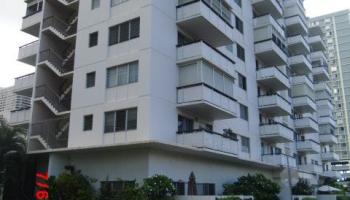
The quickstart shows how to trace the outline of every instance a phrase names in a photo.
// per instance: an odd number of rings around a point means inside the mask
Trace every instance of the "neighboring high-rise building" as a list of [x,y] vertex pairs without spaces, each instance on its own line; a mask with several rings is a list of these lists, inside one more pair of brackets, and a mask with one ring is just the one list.
[[[336,129],[335,133],[338,139],[338,145],[333,146],[334,150],[339,154],[342,161],[350,161],[350,132],[349,125],[350,103],[350,26],[350,10],[345,10],[343,11],[337,12],[321,16],[311,19],[311,25],[321,27],[324,35],[324,42],[327,48],[327,57],[329,61],[329,70],[331,74],[331,80],[330,82],[335,105],[336,125]],[[341,166],[340,169],[344,169]]]
[[329,72],[315,63],[328,64],[323,52],[322,33],[309,27],[302,0],[255,0],[251,1],[231,0],[114,0],[110,1],[94,0],[29,0],[27,14],[23,19],[22,30],[40,39],[19,49],[19,60],[36,67],[33,91],[33,106],[30,121],[28,153],[38,157],[38,171],[48,171],[49,175],[58,175],[68,166],[72,166],[98,181],[93,185],[97,190],[102,182],[117,188],[116,180],[139,181],[154,174],[164,174],[173,179],[180,194],[186,195],[186,183],[192,171],[196,175],[199,194],[204,195],[223,194],[223,183],[234,182],[239,176],[260,172],[280,183],[283,189],[280,197],[288,199],[290,192],[290,183],[295,184],[299,178],[305,178],[316,186],[327,177],[340,177],[330,169],[330,162],[338,160],[338,156],[330,150],[330,146],[338,142],[332,134],[335,125],[332,113],[333,106],[331,95],[323,97],[329,89],[326,83],[329,79]]
[[0,118],[4,118],[7,122],[11,122],[11,117],[12,113],[16,111],[30,108],[31,100],[31,98],[26,96],[20,95],[15,93],[15,87],[9,87],[5,88],[1,88],[0,91]]

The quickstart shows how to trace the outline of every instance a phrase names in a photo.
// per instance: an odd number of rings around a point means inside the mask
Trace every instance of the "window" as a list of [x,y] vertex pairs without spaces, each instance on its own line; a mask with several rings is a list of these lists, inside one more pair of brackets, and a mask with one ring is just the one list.
[[136,61],[129,63],[120,65],[113,67],[107,69],[107,88],[110,88],[123,85],[134,83],[138,81],[138,61]]
[[112,8],[114,6],[116,6],[122,3],[129,1],[130,0],[112,0],[111,3]]
[[242,0],[234,0],[235,3],[240,7],[242,7]]
[[250,139],[246,137],[241,136],[241,151],[243,152],[250,153]]
[[236,26],[237,30],[239,30],[242,34],[244,31],[244,27],[243,22],[239,17],[235,16]]
[[87,73],[86,76],[86,88],[90,88],[95,86],[95,79],[96,73],[94,72],[89,72],[91,73]]
[[242,75],[239,73],[238,74],[238,79],[239,87],[244,90],[247,90],[246,77]]
[[197,184],[197,195],[215,195],[215,184],[210,183],[206,183],[200,184],[201,183]]
[[100,0],[92,0],[91,8],[92,10],[100,7]]
[[185,195],[185,182],[175,182],[173,183],[176,190],[174,191],[176,191],[176,195]]
[[107,133],[116,132],[120,131],[133,130],[137,129],[137,108],[133,108],[129,109],[115,111],[105,112],[105,121],[104,132]]
[[127,41],[136,38],[138,38],[140,33],[140,18],[136,18],[136,19],[131,20],[114,26],[109,28],[109,45],[112,45]]
[[120,193],[121,192],[125,189],[127,188],[134,187],[135,185],[135,181],[128,181],[120,180],[118,181],[102,181],[101,184],[101,188],[103,188],[103,190],[111,194],[111,195],[115,195]]
[[241,59],[243,61],[245,61],[245,51],[243,47],[238,44],[237,45],[237,57]]
[[85,115],[84,118],[84,124],[83,129],[84,131],[88,131],[92,130],[93,126],[93,115]]
[[193,131],[193,126],[194,122],[193,120],[179,115],[178,118],[178,132],[189,132]]
[[97,46],[98,42],[98,32],[93,32],[95,33],[91,33],[89,36],[89,46],[90,48],[96,46]]
[[248,121],[248,107],[244,105],[240,104],[240,118]]

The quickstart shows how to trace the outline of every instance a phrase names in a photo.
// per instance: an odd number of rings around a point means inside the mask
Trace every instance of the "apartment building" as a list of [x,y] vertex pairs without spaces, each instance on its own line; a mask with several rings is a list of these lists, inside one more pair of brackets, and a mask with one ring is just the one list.
[[[27,15],[23,18],[22,31],[37,37],[36,41],[20,48],[18,60],[36,66],[34,78],[32,113],[29,120],[28,153],[38,158],[38,171],[48,171],[49,175],[58,175],[68,166],[73,166],[89,176],[98,180],[93,186],[99,189],[101,182],[113,185],[116,180],[141,180],[154,174],[163,174],[172,178],[181,195],[186,195],[186,183],[191,172],[195,173],[201,195],[223,194],[223,183],[234,182],[238,177],[250,173],[262,173],[280,183],[282,187],[281,198],[289,198],[291,184],[295,184],[299,178],[306,178],[316,187],[325,177],[338,177],[337,173],[330,170],[329,163],[338,156],[330,151],[330,146],[338,141],[331,134],[333,119],[331,115],[333,107],[332,101],[320,97],[314,92],[327,90],[328,71],[318,67],[317,63],[328,64],[323,52],[324,47],[309,38],[323,36],[320,32],[309,30],[307,17],[301,0],[255,0],[251,1],[229,0],[115,0],[108,1],[92,0],[81,1],[74,0],[25,1],[28,6]],[[322,136],[318,133],[322,127]]]
[[[17,94],[16,92],[16,88],[14,87],[8,87],[6,88],[1,88],[0,91],[0,118],[4,119],[5,120],[9,123],[11,124],[13,121],[13,113],[23,110],[29,110],[31,102],[31,98],[26,96]],[[25,124],[26,124],[30,123],[27,120]],[[29,117],[29,113],[28,111],[28,115]]]
[[325,37],[323,41],[326,47],[327,51],[326,55],[329,61],[329,70],[331,79],[329,83],[330,83],[332,91],[331,93],[334,97],[336,122],[336,129],[334,133],[338,139],[338,144],[333,146],[335,152],[339,155],[342,162],[338,163],[334,163],[334,168],[343,171],[349,171],[349,166],[341,166],[342,163],[347,164],[350,159],[349,130],[349,115],[350,95],[349,91],[350,79],[349,71],[350,67],[348,54],[350,47],[348,40],[350,33],[350,11],[348,10],[338,12],[329,14],[311,19],[311,26],[320,26]]

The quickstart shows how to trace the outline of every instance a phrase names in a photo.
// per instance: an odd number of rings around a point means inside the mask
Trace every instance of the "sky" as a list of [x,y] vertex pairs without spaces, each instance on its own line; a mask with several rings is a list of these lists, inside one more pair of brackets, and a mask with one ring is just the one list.
[[[26,5],[22,0],[1,0],[2,4],[0,8],[0,56],[1,60],[0,69],[0,87],[7,87],[14,84],[14,78],[33,72],[35,68],[32,66],[16,61],[18,53],[18,47],[36,40],[36,38],[20,31],[23,16],[24,16]],[[346,9],[350,9],[350,0],[305,0],[304,3],[306,10],[307,17],[313,17],[326,14],[337,11]]]

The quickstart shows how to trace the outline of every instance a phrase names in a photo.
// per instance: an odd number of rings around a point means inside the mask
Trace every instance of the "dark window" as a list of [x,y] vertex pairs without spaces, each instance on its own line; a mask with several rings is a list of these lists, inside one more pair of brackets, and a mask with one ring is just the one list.
[[130,23],[130,39],[136,38],[139,37],[140,29],[140,18],[139,18],[132,20]]
[[132,20],[113,26],[109,28],[109,45],[112,45],[123,42],[139,37],[140,33],[140,18],[137,18]]
[[95,79],[96,73],[94,72],[89,72],[91,73],[87,73],[86,76],[86,88],[90,88],[95,86]]
[[84,123],[83,130],[86,131],[92,130],[93,126],[93,115],[88,115],[84,116]]
[[234,0],[235,3],[240,7],[242,7],[242,0]]
[[209,183],[205,183],[203,184],[197,184],[197,191],[198,189],[197,194],[200,195],[215,195],[215,184]]
[[176,190],[176,195],[185,195],[185,183],[183,182],[175,182],[173,183]]
[[238,31],[239,30],[242,34],[244,31],[244,27],[243,22],[239,17],[235,16],[236,27]]
[[118,194],[127,188],[131,188],[135,186],[135,181],[125,181],[121,180],[119,181],[102,181],[101,183],[101,187],[103,190],[111,195],[116,195]]
[[98,32],[93,32],[95,33],[91,33],[89,36],[89,47],[92,47],[97,46],[98,42]]
[[250,153],[250,139],[246,137],[241,136],[241,151],[243,152]]
[[129,22],[126,22],[120,25],[120,38],[119,42],[123,42],[129,40]]
[[248,107],[244,105],[240,104],[240,118],[248,121]]
[[248,90],[247,89],[246,77],[242,75],[239,73],[238,74],[238,83],[240,88],[244,90]]
[[132,108],[130,109],[120,110],[116,111],[106,112],[105,115],[105,121],[104,132],[107,133],[122,131],[131,130],[135,130],[137,127],[137,108]]
[[116,126],[116,131],[121,131],[125,130],[126,126],[126,110],[120,110],[122,111],[117,111],[116,114],[116,119],[115,124],[116,122],[115,128]]
[[237,45],[237,57],[241,59],[243,61],[245,61],[245,51],[243,47],[238,44]]
[[92,10],[98,8],[100,5],[100,0],[92,0],[91,4],[91,8]]
[[193,131],[193,122],[194,124],[193,120],[179,115],[178,118],[178,132],[188,132]]

